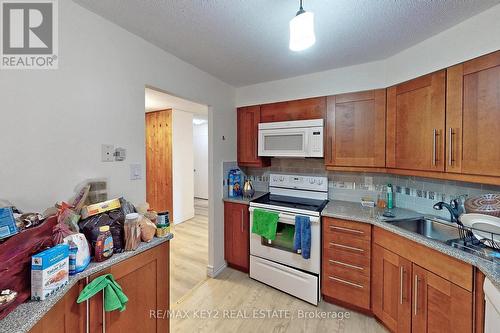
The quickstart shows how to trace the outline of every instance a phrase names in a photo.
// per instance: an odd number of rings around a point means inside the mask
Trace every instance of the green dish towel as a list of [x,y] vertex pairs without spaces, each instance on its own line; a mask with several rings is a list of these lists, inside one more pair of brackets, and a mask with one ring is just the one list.
[[126,309],[126,304],[128,301],[128,297],[124,294],[120,285],[116,282],[111,274],[106,274],[96,278],[85,287],[80,294],[77,300],[77,304],[87,300],[95,295],[101,291],[105,292],[104,293],[104,307],[105,311],[113,311],[118,309],[121,312]]
[[278,213],[266,211],[258,209],[253,210],[253,219],[252,232],[265,238],[271,240],[275,240],[276,237],[277,223],[279,219],[279,215]]

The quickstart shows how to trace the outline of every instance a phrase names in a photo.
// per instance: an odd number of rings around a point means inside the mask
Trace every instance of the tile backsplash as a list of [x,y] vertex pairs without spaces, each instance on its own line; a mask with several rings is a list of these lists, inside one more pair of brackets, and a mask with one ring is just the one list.
[[435,203],[441,201],[448,202],[452,199],[459,197],[472,197],[487,193],[500,193],[500,186],[423,178],[388,174],[368,173],[355,173],[331,171],[326,171],[323,159],[284,159],[273,158],[269,168],[243,168],[242,170],[252,181],[256,190],[263,191],[268,191],[268,177],[270,173],[288,173],[327,176],[329,181],[329,195],[330,199],[359,202],[362,197],[370,197],[375,201],[387,184],[392,184],[395,193],[394,197],[396,207],[411,209],[424,214],[431,214],[449,218],[449,213],[445,211],[437,211],[432,208]]

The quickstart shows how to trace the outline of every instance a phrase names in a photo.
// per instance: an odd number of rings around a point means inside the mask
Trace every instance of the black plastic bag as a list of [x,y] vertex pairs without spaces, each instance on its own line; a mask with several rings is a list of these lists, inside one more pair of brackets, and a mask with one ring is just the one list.
[[125,216],[121,209],[117,209],[115,210],[99,214],[80,221],[78,224],[81,232],[85,235],[91,246],[91,255],[94,256],[94,250],[98,235],[99,235],[99,227],[109,225],[113,240],[113,252],[116,253],[122,252],[124,248],[123,232]]

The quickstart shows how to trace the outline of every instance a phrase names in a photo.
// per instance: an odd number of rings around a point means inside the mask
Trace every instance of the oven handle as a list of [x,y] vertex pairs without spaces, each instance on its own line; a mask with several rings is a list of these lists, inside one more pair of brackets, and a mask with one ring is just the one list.
[[[293,214],[270,210],[263,209],[263,210],[273,212],[279,213],[279,221],[283,223],[290,224],[295,224],[295,217],[298,216],[308,216],[310,219],[311,223],[319,224],[320,222],[320,217],[316,216],[312,216],[297,214]],[[250,207],[249,210],[252,215],[251,218],[253,221],[253,214],[252,214],[255,209],[255,207]],[[262,208],[257,208],[260,209]]]

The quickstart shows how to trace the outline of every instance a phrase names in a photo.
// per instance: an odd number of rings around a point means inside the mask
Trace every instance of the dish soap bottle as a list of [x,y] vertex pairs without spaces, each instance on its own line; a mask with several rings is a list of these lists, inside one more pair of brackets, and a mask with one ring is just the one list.
[[387,207],[388,209],[392,209],[394,208],[393,197],[393,189],[392,184],[388,184],[387,187]]

